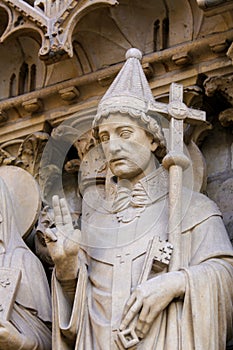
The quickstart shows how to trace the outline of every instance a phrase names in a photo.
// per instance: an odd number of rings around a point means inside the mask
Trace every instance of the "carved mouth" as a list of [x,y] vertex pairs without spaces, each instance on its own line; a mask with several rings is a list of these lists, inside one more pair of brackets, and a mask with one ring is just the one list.
[[118,162],[127,161],[127,159],[122,157],[120,158],[115,158],[110,160],[109,162],[110,164]]

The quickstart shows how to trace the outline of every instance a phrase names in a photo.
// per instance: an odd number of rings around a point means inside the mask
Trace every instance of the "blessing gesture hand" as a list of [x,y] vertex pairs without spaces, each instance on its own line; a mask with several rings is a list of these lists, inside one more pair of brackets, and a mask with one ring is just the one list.
[[72,220],[66,201],[63,197],[60,200],[58,196],[53,196],[53,204],[55,225],[56,227],[55,229],[47,228],[45,232],[45,241],[47,246],[51,257],[55,265],[56,271],[56,275],[59,280],[68,280],[77,278],[78,264],[78,253],[79,247],[78,243],[81,232],[73,227]]

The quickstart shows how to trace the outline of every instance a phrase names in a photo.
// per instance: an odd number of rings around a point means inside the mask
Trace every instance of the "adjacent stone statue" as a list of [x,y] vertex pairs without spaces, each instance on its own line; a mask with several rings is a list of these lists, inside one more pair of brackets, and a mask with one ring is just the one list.
[[48,229],[46,237],[47,246],[55,264],[53,279],[53,349],[100,350],[120,349],[175,350],[199,349],[224,350],[227,342],[233,335],[233,251],[217,206],[204,195],[184,189],[182,196],[182,225],[180,257],[180,267],[176,270],[169,268],[169,262],[177,248],[169,243],[168,230],[169,207],[168,202],[169,184],[168,171],[159,163],[167,151],[158,113],[151,116],[148,112],[148,102],[153,103],[153,97],[140,63],[141,53],[134,48],[127,53],[127,61],[113,83],[100,102],[93,126],[95,136],[100,142],[113,177],[107,181],[109,187],[115,188],[115,197],[112,202],[107,190],[98,189],[98,185],[87,187],[83,194],[82,230],[74,230],[66,201],[55,196],[53,200],[56,229]]
[[0,304],[0,349],[5,350],[47,350],[51,349],[51,313],[50,292],[46,277],[41,263],[25,244],[18,231],[14,217],[14,212],[9,192],[3,180],[0,177]]

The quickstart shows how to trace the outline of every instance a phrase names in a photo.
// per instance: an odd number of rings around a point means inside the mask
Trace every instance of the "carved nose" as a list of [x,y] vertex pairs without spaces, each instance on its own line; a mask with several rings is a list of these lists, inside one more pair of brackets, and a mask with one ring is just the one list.
[[114,154],[118,152],[118,150],[119,152],[121,148],[120,144],[119,139],[115,139],[111,140],[110,138],[109,145],[109,152],[112,154]]

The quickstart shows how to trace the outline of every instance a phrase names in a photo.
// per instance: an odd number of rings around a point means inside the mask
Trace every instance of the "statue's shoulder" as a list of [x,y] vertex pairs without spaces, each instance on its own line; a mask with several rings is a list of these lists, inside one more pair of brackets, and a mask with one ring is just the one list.
[[184,188],[183,191],[182,210],[183,214],[182,229],[183,232],[191,229],[195,226],[206,220],[212,216],[221,216],[221,213],[216,203],[210,199],[204,194],[192,191],[190,189]]

